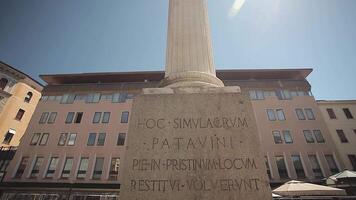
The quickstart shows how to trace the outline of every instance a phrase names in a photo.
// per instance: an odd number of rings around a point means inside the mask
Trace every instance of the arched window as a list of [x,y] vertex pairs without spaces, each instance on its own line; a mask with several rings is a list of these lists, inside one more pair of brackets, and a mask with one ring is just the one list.
[[7,84],[8,84],[8,80],[5,78],[1,78],[0,81],[0,89],[3,90],[4,90]]
[[28,92],[24,100],[25,102],[29,103],[31,101],[33,94],[32,92]]

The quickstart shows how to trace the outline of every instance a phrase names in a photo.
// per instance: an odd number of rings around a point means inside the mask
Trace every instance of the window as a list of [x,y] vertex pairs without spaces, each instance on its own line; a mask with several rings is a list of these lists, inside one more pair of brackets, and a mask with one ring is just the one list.
[[50,133],[43,133],[41,138],[40,141],[39,145],[46,145],[48,140],[49,134]]
[[279,100],[288,100],[292,98],[292,96],[289,90],[280,90],[276,91],[277,96]]
[[269,179],[271,179],[271,173],[269,164],[268,159],[267,155],[266,157],[265,155],[265,163],[267,171],[267,176],[268,174]]
[[280,121],[284,121],[285,120],[285,116],[283,110],[281,109],[277,109],[276,111],[278,120]]
[[88,141],[87,142],[87,146],[94,146],[96,138],[96,133],[89,133]]
[[103,146],[105,142],[106,134],[107,133],[99,133],[97,142],[97,146]]
[[251,90],[249,91],[251,100],[261,100],[265,99],[264,94],[265,93],[261,90]]
[[306,120],[306,118],[302,109],[295,109],[297,116],[299,120]]
[[283,109],[276,109],[275,111],[272,109],[267,109],[267,114],[269,121],[276,121],[277,118],[280,121],[284,121],[285,119],[285,117]]
[[320,130],[313,130],[313,132],[317,142],[320,143],[325,143],[325,141],[322,134]]
[[322,171],[318,160],[316,156],[317,155],[308,155],[308,156],[312,169],[315,178],[322,178],[324,177]]
[[128,123],[129,117],[129,112],[127,111],[123,112],[122,111],[121,118],[121,123]]
[[72,104],[74,102],[75,98],[76,95],[74,94],[64,94],[61,99],[60,103],[63,104]]
[[109,179],[112,180],[117,180],[118,176],[119,169],[120,165],[120,158],[113,158],[112,157],[110,166]]
[[285,179],[289,178],[286,165],[284,159],[284,157],[282,156],[277,156],[275,157],[278,170],[279,175],[281,179]]
[[40,169],[43,163],[44,159],[43,157],[36,157],[36,160],[35,160],[33,168],[30,175],[31,178],[37,178],[39,174]]
[[117,143],[117,145],[121,146],[125,144],[126,133],[119,133]]
[[100,112],[95,112],[94,115],[93,119],[93,123],[99,123],[101,118],[102,113]]
[[125,102],[127,98],[127,94],[125,93],[117,93],[113,95],[113,97],[112,102],[115,103],[123,103]]
[[69,133],[61,133],[60,137],[59,138],[58,145],[60,146],[64,146],[66,143],[67,138],[68,134]]
[[75,144],[76,139],[77,135],[76,133],[70,133],[69,136],[67,145],[70,146],[74,146]]
[[50,159],[50,163],[47,170],[46,175],[45,177],[48,178],[53,178],[58,162],[58,157],[53,157]]
[[67,157],[65,160],[65,163],[62,171],[61,178],[68,178],[70,177],[70,173],[73,165],[73,160],[75,159],[71,157]]
[[8,81],[6,78],[1,78],[0,81],[0,88],[1,90],[5,90],[6,85],[7,87]]
[[68,123],[72,123],[74,116],[75,113],[73,112],[68,112],[65,122],[65,123],[70,124]]
[[14,129],[9,129],[7,133],[5,135],[3,142],[3,144],[10,144],[11,141],[16,132]]
[[31,101],[33,94],[32,92],[28,92],[24,100],[24,102],[30,103],[29,102]]
[[110,112],[104,112],[103,114],[102,123],[109,123],[110,117]]
[[356,129],[355,129],[353,131],[356,135]]
[[283,143],[282,138],[279,131],[273,131],[273,135],[275,144],[279,144]]
[[297,176],[298,179],[303,179],[305,178],[305,174],[301,159],[300,155],[293,155],[291,156],[292,160]]
[[273,109],[267,109],[267,114],[269,121],[276,121],[276,118],[275,113]]
[[343,111],[347,119],[353,119],[353,117],[349,109],[347,108],[343,108]]
[[86,103],[98,103],[100,100],[101,94],[99,93],[91,93],[87,95]]
[[313,112],[312,109],[308,108],[304,109],[308,120],[315,120],[315,117]]
[[313,136],[310,130],[303,130],[303,133],[307,143],[315,143]]
[[21,119],[22,119],[25,112],[23,109],[19,109],[17,113],[15,118],[16,120],[21,121]]
[[56,119],[57,113],[58,112],[51,112],[49,116],[48,121],[47,123],[50,124],[54,123]]
[[290,144],[293,143],[293,139],[289,130],[284,130],[282,131],[284,139],[284,140],[286,144]]
[[334,109],[328,108],[326,109],[330,119],[336,119],[336,116],[333,110]]
[[82,179],[84,179],[85,178],[88,167],[89,162],[89,158],[87,157],[82,157],[80,161],[79,170],[78,168],[77,178]]
[[38,142],[40,138],[41,134],[42,133],[34,133],[34,134],[31,140],[30,145],[37,145]]
[[96,158],[96,160],[94,168],[93,177],[91,178],[96,179],[100,179],[103,171],[103,167],[104,159],[103,157],[100,157]]
[[113,94],[102,94],[100,99],[104,101],[112,101],[113,97]]
[[348,143],[348,140],[345,135],[343,130],[336,130],[338,136],[342,144],[343,143]]
[[49,114],[48,112],[44,112],[44,114],[43,112],[40,118],[39,123],[42,124],[46,123],[48,118]]
[[21,161],[14,177],[15,178],[21,178],[25,170],[29,160],[29,157],[22,157]]
[[76,115],[74,123],[81,123],[82,118],[83,116],[83,112],[77,112]]
[[325,155],[325,158],[327,162],[329,167],[332,174],[335,174],[339,172],[339,170],[334,159],[333,155]]
[[356,156],[354,155],[348,155],[348,157],[353,168],[352,170],[356,171]]

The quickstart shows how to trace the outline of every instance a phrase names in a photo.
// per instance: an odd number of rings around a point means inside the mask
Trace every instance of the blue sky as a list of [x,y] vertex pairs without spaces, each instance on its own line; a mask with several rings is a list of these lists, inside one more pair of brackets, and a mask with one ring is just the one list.
[[[0,0],[0,59],[38,79],[39,74],[120,71],[164,70],[165,58],[168,0],[4,0]],[[310,67],[315,70],[308,78],[312,86],[312,91],[317,99],[356,99],[356,0],[247,0],[235,17],[229,17],[229,11],[235,0],[208,0],[216,69],[284,68],[299,68]]]

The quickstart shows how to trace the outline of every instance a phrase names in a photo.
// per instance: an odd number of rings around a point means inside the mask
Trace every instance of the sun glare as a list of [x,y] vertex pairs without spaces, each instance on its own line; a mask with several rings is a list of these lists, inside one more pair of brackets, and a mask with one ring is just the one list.
[[231,8],[230,7],[229,16],[231,18],[235,17],[243,5],[244,5],[245,1],[246,0],[235,0],[235,1]]

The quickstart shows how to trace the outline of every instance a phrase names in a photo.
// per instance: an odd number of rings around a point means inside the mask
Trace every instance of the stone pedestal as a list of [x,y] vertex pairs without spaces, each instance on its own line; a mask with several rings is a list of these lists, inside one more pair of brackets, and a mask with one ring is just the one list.
[[260,147],[256,124],[251,103],[248,97],[242,95],[238,92],[238,88],[209,88],[203,89],[195,88],[173,89],[169,88],[155,89],[148,89],[134,100],[126,146],[127,148],[121,172],[121,199],[126,200],[235,200],[239,199],[252,200],[272,199],[263,157],[260,154]]

